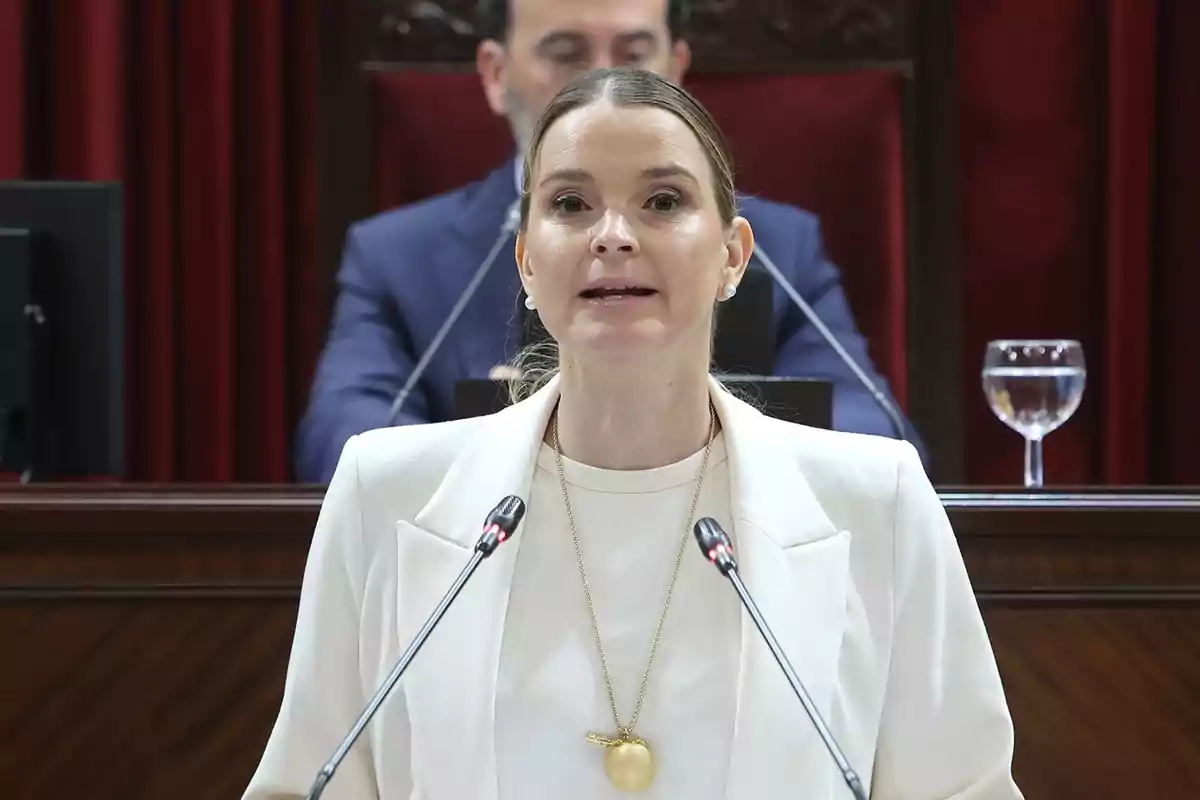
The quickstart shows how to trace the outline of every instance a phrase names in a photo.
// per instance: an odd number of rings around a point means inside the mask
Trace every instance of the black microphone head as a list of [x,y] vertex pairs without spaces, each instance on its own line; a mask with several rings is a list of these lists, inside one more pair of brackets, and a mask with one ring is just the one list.
[[522,499],[513,494],[504,498],[489,514],[485,523],[485,528],[495,524],[510,537],[520,523],[526,513],[526,505]]
[[706,517],[697,521],[693,529],[698,544],[705,557],[714,563],[724,575],[737,568],[730,537],[716,520],[710,517]]
[[709,552],[718,545],[724,545],[731,549],[730,539],[720,524],[714,518],[706,517],[697,521],[694,526],[694,534],[701,549],[707,557]]
[[485,521],[483,533],[475,547],[486,556],[490,556],[497,546],[505,541],[513,535],[525,515],[526,505],[522,499],[513,495],[504,498],[488,515]]

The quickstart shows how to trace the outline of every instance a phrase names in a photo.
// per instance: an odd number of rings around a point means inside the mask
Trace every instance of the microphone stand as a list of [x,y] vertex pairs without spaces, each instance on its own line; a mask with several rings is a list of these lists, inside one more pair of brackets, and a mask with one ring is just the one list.
[[505,222],[490,250],[466,286],[427,348],[409,374],[407,379],[395,397],[389,411],[388,425],[394,425],[408,398],[440,349],[445,339],[453,328],[493,266],[503,245],[519,226],[520,216],[518,203],[513,203],[506,213]]
[[525,513],[525,503],[515,496],[508,496],[490,514],[483,533],[477,543],[471,558],[371,699],[343,741],[318,774],[305,800],[318,800],[339,766],[413,660],[444,615],[483,560],[492,554],[497,547],[512,535]]
[[868,800],[860,779],[845,757],[795,672],[743,583],[736,567],[726,574],[787,679],[793,691],[801,703],[825,744],[851,792],[857,800]]
[[792,303],[813,326],[871,396],[876,404],[885,414],[898,439],[907,440],[906,428],[899,413],[884,393],[857,362],[847,351],[817,313],[792,285],[766,252],[760,247],[756,246],[753,253]]
[[787,658],[770,628],[741,579],[728,535],[713,518],[703,518],[694,525],[694,534],[703,553],[731,582],[741,601],[767,645],[840,771],[846,784],[856,800],[869,800],[860,778],[851,766]]

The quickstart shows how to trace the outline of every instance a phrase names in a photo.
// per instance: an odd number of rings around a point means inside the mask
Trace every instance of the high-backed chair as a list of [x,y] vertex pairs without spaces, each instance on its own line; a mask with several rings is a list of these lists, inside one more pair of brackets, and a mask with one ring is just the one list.
[[[868,69],[844,73],[772,75],[696,75],[686,85],[716,117],[733,146],[740,191],[806,208],[820,217],[829,255],[841,268],[855,315],[870,344],[871,354],[903,404],[906,399],[905,273],[906,267],[905,196],[901,114],[902,76],[893,69]],[[506,124],[487,109],[476,75],[379,70],[371,75],[368,86],[371,113],[373,194],[376,209],[391,208],[457,187],[481,177],[513,154],[513,144]]]

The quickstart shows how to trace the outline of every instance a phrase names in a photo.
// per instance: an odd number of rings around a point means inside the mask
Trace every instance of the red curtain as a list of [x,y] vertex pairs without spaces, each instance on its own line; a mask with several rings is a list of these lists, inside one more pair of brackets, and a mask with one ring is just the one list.
[[[324,331],[326,282],[316,263],[315,123],[317,0],[0,0],[0,178],[116,179],[126,187],[128,434],[132,479],[159,481],[286,480],[289,445]],[[1200,3],[1188,0],[1061,0],[1053,2],[957,3],[962,213],[968,479],[973,484],[1013,484],[1021,475],[1021,441],[988,410],[977,379],[986,340],[1014,336],[1062,336],[1082,339],[1089,361],[1089,386],[1077,417],[1046,440],[1048,483],[1200,483],[1200,313],[1200,82]]]
[[290,441],[324,329],[324,286],[315,258],[316,204],[315,173],[316,0],[0,0],[0,179],[120,180],[125,193],[127,312],[127,429],[131,479],[154,481],[274,481],[288,479]]
[[1062,337],[1082,340],[1089,364],[1088,389],[1076,417],[1045,440],[1047,484],[1200,484],[1198,400],[1200,390],[1200,233],[1200,97],[1195,76],[1200,73],[1200,4],[1190,0],[1061,0],[1050,3],[958,3],[961,183],[965,243],[963,257],[968,480],[974,484],[1012,484],[1021,476],[1022,440],[993,417],[980,391],[979,372],[986,341],[1006,337]]

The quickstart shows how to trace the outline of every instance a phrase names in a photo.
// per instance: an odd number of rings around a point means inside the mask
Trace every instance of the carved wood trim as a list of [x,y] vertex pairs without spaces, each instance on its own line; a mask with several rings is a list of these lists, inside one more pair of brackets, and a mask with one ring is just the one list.
[[1004,591],[976,591],[976,598],[982,609],[1001,608],[1097,608],[1120,609],[1143,608],[1175,608],[1200,609],[1200,587],[1189,589],[1150,589],[1134,587],[1113,587],[1105,589],[1026,589]]
[[[86,602],[170,602],[225,601],[249,602],[270,600],[294,604],[299,600],[301,585],[295,582],[278,586],[252,584],[228,586],[152,584],[114,584],[44,585],[0,584],[0,604]],[[1119,608],[1171,607],[1200,608],[1200,588],[1163,588],[1111,587],[1103,589],[1071,588],[1031,588],[1000,591],[985,589],[974,592],[981,607],[1045,608],[1090,607]]]
[[276,600],[294,603],[298,601],[301,587],[298,580],[277,585],[269,583],[259,584],[249,583],[228,585],[102,582],[86,584],[44,584],[0,583],[0,603],[104,601],[174,601],[221,600],[244,601]]
[[[898,61],[910,59],[912,51],[910,16],[912,0],[692,0],[684,32],[693,50],[693,61],[698,72],[753,68],[760,70],[767,64],[783,67],[804,62]],[[477,16],[478,0],[357,0],[351,13],[365,44],[360,61],[378,65],[403,65],[411,68],[471,64],[481,33]]]
[[[0,563],[0,598],[52,599],[72,594],[102,596],[271,596],[289,600],[295,597],[323,493],[306,487],[173,488],[159,493],[140,488],[80,487],[0,488],[0,545],[7,556]],[[1193,603],[1200,590],[1200,495],[1123,492],[1032,494],[1021,491],[981,493],[948,491],[940,494],[981,602],[1081,602],[1114,604]]]

